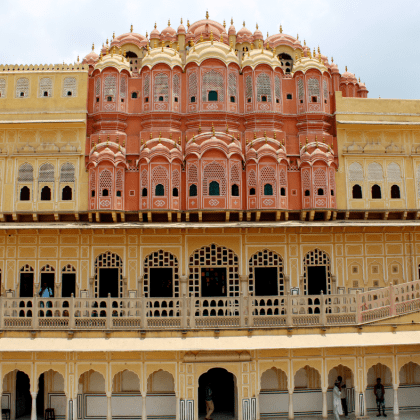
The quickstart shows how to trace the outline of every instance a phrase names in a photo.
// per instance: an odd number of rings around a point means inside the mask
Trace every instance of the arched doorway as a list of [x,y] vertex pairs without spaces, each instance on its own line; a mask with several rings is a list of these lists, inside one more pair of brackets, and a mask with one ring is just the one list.
[[147,418],[176,418],[176,406],[175,383],[173,375],[169,372],[161,369],[150,374],[147,380],[147,392],[146,403],[147,413],[146,411]]
[[189,284],[189,290],[190,296],[200,297],[234,297],[239,296],[239,278],[238,269],[239,267],[237,255],[231,250],[225,247],[214,244],[203,247],[197,250],[190,256],[189,267],[190,271]]
[[109,293],[113,298],[123,297],[123,266],[122,259],[116,254],[109,251],[108,252],[101,254],[96,258],[95,263],[94,290],[94,296],[97,298],[107,298]]
[[40,374],[38,381],[37,408],[38,417],[44,418],[45,409],[50,408],[54,409],[56,418],[65,418],[67,402],[65,391],[65,382],[62,374],[52,369]]
[[392,374],[391,368],[381,363],[377,363],[369,368],[367,372],[367,387],[365,393],[365,399],[366,403],[365,406],[367,412],[376,412],[377,408],[376,399],[374,393],[374,387],[377,382],[377,378],[381,378],[381,382],[385,389],[385,411],[390,411],[393,407],[393,397]]
[[399,373],[399,383],[398,392],[399,410],[418,410],[420,407],[420,368],[419,364],[410,361],[401,367]]
[[288,415],[288,401],[289,397],[288,390],[288,379],[286,374],[283,370],[273,367],[267,370],[262,373],[261,378],[259,402],[260,417],[284,417]]
[[[353,412],[355,408],[354,381],[353,371],[348,367],[340,364],[331,369],[328,374],[328,391],[329,395],[328,406],[328,410],[331,411],[333,410],[332,403],[332,392],[334,387],[335,381],[339,378],[341,378],[342,389],[342,400],[344,395],[346,396],[345,403],[347,408],[347,412]],[[344,405],[343,410],[344,412]]]
[[199,380],[198,397],[198,403],[199,417],[204,418],[206,414],[206,403],[205,405],[206,388],[209,383],[211,384],[214,405],[215,409],[212,415],[213,419],[225,417],[237,417],[237,403],[236,380],[233,374],[222,368],[213,368],[200,376]]
[[27,264],[20,268],[20,297],[25,298],[32,298],[34,294],[34,269],[29,265]]
[[322,400],[321,377],[320,372],[316,369],[308,365],[305,366],[297,371],[294,376],[294,383],[293,404],[295,413],[299,413],[302,415],[311,413],[313,415],[318,415],[322,414],[323,403]]
[[325,294],[332,294],[331,279],[331,269],[330,258],[327,253],[319,249],[314,249],[306,254],[304,260],[303,283],[301,286],[305,295],[320,295],[322,291]]
[[16,382],[15,393],[16,397],[15,402],[15,419],[25,416],[31,415],[31,410],[32,400],[30,390],[30,380],[27,374],[23,372],[18,370],[16,373]]

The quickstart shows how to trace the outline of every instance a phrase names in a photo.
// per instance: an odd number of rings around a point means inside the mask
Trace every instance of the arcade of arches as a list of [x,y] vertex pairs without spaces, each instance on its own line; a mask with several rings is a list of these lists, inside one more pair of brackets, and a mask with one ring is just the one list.
[[373,347],[344,348],[244,351],[240,354],[228,351],[212,352],[214,361],[209,361],[209,352],[73,352],[2,353],[1,370],[3,376],[2,389],[2,407],[10,409],[12,420],[37,412],[40,417],[46,408],[55,408],[56,417],[66,419],[120,418],[181,418],[187,409],[197,418],[205,414],[205,388],[211,383],[216,413],[224,413],[236,419],[250,418],[249,413],[255,410],[255,418],[278,416],[292,418],[309,412],[325,417],[332,412],[332,388],[337,377],[341,376],[346,385],[349,411],[357,413],[376,411],[373,386],[379,376],[385,387],[386,409],[398,414],[400,410],[420,409],[420,369],[419,346],[405,346]]

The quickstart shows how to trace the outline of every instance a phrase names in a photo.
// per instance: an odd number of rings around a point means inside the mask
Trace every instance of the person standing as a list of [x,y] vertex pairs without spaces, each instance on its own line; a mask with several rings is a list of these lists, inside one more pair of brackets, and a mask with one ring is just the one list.
[[337,380],[334,385],[333,392],[333,411],[335,418],[335,420],[340,420],[339,416],[343,414],[342,407],[341,399],[340,382]]
[[205,392],[206,411],[206,415],[205,420],[211,420],[211,415],[214,411],[213,394],[211,385],[212,385],[210,381],[207,385]]
[[382,383],[381,382],[381,378],[377,378],[377,382],[375,386],[374,387],[374,393],[376,398],[376,402],[378,411],[377,417],[381,417],[381,408],[384,417],[388,417],[385,413],[385,403],[384,401],[385,389]]
[[341,395],[341,399],[342,409],[346,418],[348,417],[347,395],[346,385],[341,376],[338,376],[337,381],[341,382],[340,383]]

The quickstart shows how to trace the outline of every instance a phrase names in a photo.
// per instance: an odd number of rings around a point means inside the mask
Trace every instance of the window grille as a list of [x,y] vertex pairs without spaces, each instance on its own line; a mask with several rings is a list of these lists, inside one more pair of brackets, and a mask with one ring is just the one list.
[[255,267],[277,267],[278,286],[279,295],[284,295],[284,284],[283,265],[283,261],[280,255],[270,250],[264,250],[258,252],[252,256],[249,260],[249,283],[248,281],[249,292],[251,296],[255,291],[255,283],[257,280],[255,277]]
[[40,97],[44,97],[45,96],[44,93],[47,92],[47,96],[50,97],[52,96],[53,85],[52,80],[51,78],[41,78],[39,82],[39,95]]
[[19,167],[18,176],[18,182],[29,182],[33,181],[33,167],[29,163],[25,163]]
[[324,189],[327,185],[327,180],[326,171],[323,169],[319,169],[321,168],[314,170],[314,185],[317,187],[324,187]]
[[168,173],[167,169],[160,165],[154,168],[153,167],[152,176],[152,187],[154,192],[156,187],[159,184],[163,185],[164,189],[164,194],[167,195],[168,193]]
[[314,78],[310,78],[308,82],[308,89],[309,97],[316,96],[318,99],[320,95],[320,91],[319,80]]
[[143,289],[145,298],[149,297],[150,289],[150,269],[152,268],[165,267],[172,268],[173,284],[173,297],[179,297],[180,288],[179,283],[179,266],[177,258],[169,252],[161,250],[151,253],[145,258],[143,268],[144,272],[143,283]]
[[335,170],[332,168],[330,168],[330,189],[334,190],[335,188]]
[[280,170],[279,178],[280,186],[287,186],[287,182],[286,171],[283,169]]
[[91,191],[95,191],[96,187],[96,176],[94,171],[92,171],[90,175],[90,187]]
[[382,181],[383,179],[383,173],[382,166],[375,162],[368,165],[368,180],[371,181]]
[[[331,295],[331,275],[330,258],[325,252],[318,249],[308,252],[305,257],[304,262],[304,294],[307,294],[308,288],[308,273],[307,266],[325,266],[326,268],[327,293]],[[316,281],[316,279],[311,279],[312,281]]]
[[62,272],[65,273],[76,273],[76,271],[75,267],[70,264],[65,265],[62,269]]
[[[25,78],[19,78],[16,83],[16,96],[17,98],[22,97],[29,97],[29,79]],[[23,94],[23,95],[20,94],[24,93]]]
[[[63,96],[73,96],[73,97],[77,96],[77,83],[76,78],[70,77],[68,77],[64,79],[63,86]],[[68,92],[71,92],[71,95],[68,95]]]
[[197,97],[197,76],[196,72],[194,72],[189,75],[189,97]]
[[141,173],[141,186],[145,188],[149,187],[148,186],[148,173],[146,169],[144,169]]
[[96,79],[95,90],[95,94],[96,96],[100,96],[101,84],[101,79],[99,77]]
[[[118,268],[119,290],[119,297],[123,297],[123,262],[119,255],[112,253],[109,251],[105,253],[98,256],[95,260],[94,290],[94,294],[97,299],[99,296],[99,283],[100,269],[109,268]],[[105,279],[101,281],[107,281]]]
[[252,99],[252,90],[253,92],[252,85],[252,79],[251,75],[247,75],[246,78],[246,99]]
[[210,182],[215,181],[219,182],[220,188],[220,196],[226,196],[226,181],[225,168],[221,164],[216,162],[213,162],[205,166],[203,173],[203,196],[209,195],[209,190],[208,190]]
[[0,96],[1,98],[5,98],[6,96],[6,79],[2,78],[0,80]]
[[43,273],[52,273],[50,272],[54,273],[55,271],[54,267],[53,267],[48,264],[46,265],[45,266],[41,268],[40,272]]
[[108,196],[112,196],[112,175],[110,171],[108,170],[104,170],[100,173],[99,180],[99,186],[100,194],[101,198],[103,195],[103,191],[105,188],[108,192]]
[[277,76],[276,75],[274,79],[275,93],[275,98],[279,100],[280,103],[281,101],[281,91],[280,78]]
[[238,164],[234,164],[231,168],[231,182],[234,183],[240,183],[241,179],[240,172],[240,168]]
[[324,100],[327,100],[329,96],[328,93],[328,84],[326,80],[324,80],[323,83],[324,96]]
[[311,189],[311,180],[310,173],[309,169],[307,169],[302,171],[303,187],[305,189]]
[[266,166],[260,169],[260,175],[261,195],[264,195],[264,186],[269,183],[272,187],[273,191],[273,195],[276,196],[276,186],[275,169],[271,167],[267,166]]
[[144,85],[143,89],[144,93],[144,98],[149,97],[150,93],[150,75],[148,74],[147,73],[144,77]]
[[116,93],[116,76],[110,75],[109,75],[105,77],[104,82],[104,97],[112,96],[115,97]]
[[197,166],[193,164],[189,166],[188,171],[188,182],[191,183],[197,183],[198,181],[198,173]]
[[189,280],[189,295],[192,296],[199,297],[201,289],[201,269],[205,267],[226,267],[227,281],[227,296],[239,296],[239,264],[237,255],[230,249],[214,244],[210,245],[197,250],[190,256],[189,263],[189,269],[190,273]]
[[169,92],[169,80],[168,75],[163,73],[160,73],[155,76],[154,81],[154,100],[155,102],[159,101],[159,97],[163,97],[163,102],[168,102]]
[[63,164],[61,168],[60,177],[60,182],[74,182],[75,180],[75,170],[74,165],[68,162],[64,164]]
[[230,73],[228,77],[228,96],[230,97],[234,97],[236,103],[237,93],[237,78],[235,73]]
[[44,163],[46,164],[41,165],[39,171],[39,182],[54,182],[54,167],[53,165],[49,163]]
[[27,264],[23,266],[22,266],[20,270],[21,273],[34,273],[34,269],[29,265]]
[[116,176],[116,190],[121,192],[122,194],[123,188],[123,172],[122,170],[118,170]]
[[267,74],[263,73],[262,73],[258,75],[257,80],[257,100],[258,102],[262,102],[262,96],[266,96],[267,98],[267,102],[271,102],[271,82],[270,78]]
[[363,169],[361,164],[357,162],[355,162],[351,164],[349,168],[349,181],[352,182],[359,181],[363,181],[364,179],[363,173]]
[[387,172],[387,178],[389,182],[400,182],[402,181],[401,176],[401,171],[400,167],[397,163],[393,162],[388,165]]
[[250,170],[248,177],[248,186],[252,187],[256,187],[257,184],[256,173],[254,170]]
[[180,174],[178,170],[173,170],[172,173],[172,188],[179,188],[180,184]]
[[173,91],[173,97],[180,97],[180,78],[178,74],[175,74],[173,77],[173,87],[172,85]]
[[120,78],[120,98],[126,98],[127,90],[127,78],[124,76]]
[[210,70],[212,71],[207,72],[203,75],[202,90],[202,102],[207,101],[207,95],[209,91],[214,91],[218,92],[218,101],[223,103],[224,99],[224,85],[223,78],[222,74],[214,70]]
[[300,79],[298,81],[298,94],[299,100],[304,100],[304,86],[303,81],[304,80]]

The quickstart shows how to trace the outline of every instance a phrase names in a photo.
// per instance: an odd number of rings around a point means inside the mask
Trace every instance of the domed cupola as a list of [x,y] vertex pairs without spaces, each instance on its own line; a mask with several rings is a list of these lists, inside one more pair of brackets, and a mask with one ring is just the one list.
[[173,42],[177,40],[176,36],[177,34],[174,28],[171,27],[170,20],[168,20],[168,27],[164,29],[161,33],[161,40],[164,41],[171,41]]
[[90,66],[94,66],[97,61],[98,61],[99,57],[99,56],[94,50],[94,44],[92,44],[92,51],[85,56],[82,62],[82,64],[86,64]]
[[346,65],[345,70],[345,72],[341,75],[341,79],[344,81],[347,81],[351,83],[357,83],[357,79],[355,75],[352,73],[348,72],[347,67]]
[[236,35],[236,31],[235,27],[233,23],[233,19],[231,19],[231,24],[229,28],[228,33],[229,37],[231,35]]
[[150,40],[160,40],[160,33],[157,29],[157,26],[155,22],[154,29],[151,31],[150,36]]
[[181,20],[179,27],[178,25],[177,34],[180,35],[185,35],[186,33],[185,26],[184,28],[182,17]]
[[247,42],[252,43],[253,39],[253,35],[251,31],[245,27],[245,22],[243,22],[243,27],[238,31],[237,36],[237,43],[242,43]]
[[264,37],[263,39],[263,35],[262,33],[259,29],[258,24],[256,24],[256,29],[253,35],[253,40],[256,41],[260,40],[263,41]]

